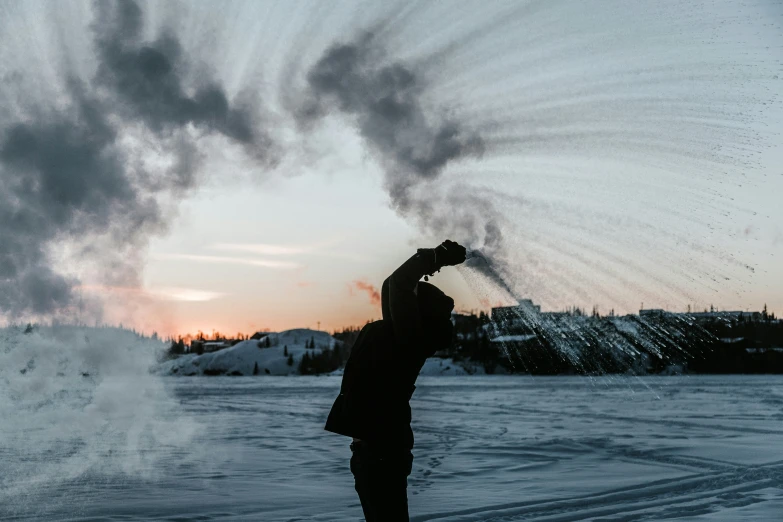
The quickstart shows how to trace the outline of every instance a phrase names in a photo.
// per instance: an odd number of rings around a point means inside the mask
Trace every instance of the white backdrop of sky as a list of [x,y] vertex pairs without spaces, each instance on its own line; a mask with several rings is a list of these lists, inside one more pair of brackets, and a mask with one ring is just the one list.
[[[447,236],[484,251],[517,298],[530,298],[549,309],[599,306],[600,311],[635,312],[639,307],[760,309],[764,304],[783,314],[783,111],[780,97],[783,84],[783,3],[758,0],[739,5],[734,2],[515,2],[364,3],[354,2],[140,2],[141,31],[127,36],[116,25],[123,3],[0,1],[0,114],[2,138],[0,234],[1,288],[9,297],[31,287],[30,259],[46,258],[38,268],[67,276],[69,289],[22,307],[0,298],[0,310],[9,321],[51,317],[117,322],[173,334],[217,329],[227,333],[309,326],[331,329],[360,324],[381,314],[373,290],[418,247],[434,246]],[[76,91],[96,107],[116,136],[99,154],[118,153],[140,201],[156,200],[161,210],[153,225],[129,218],[125,206],[108,213],[109,226],[80,206],[32,243],[16,232],[20,205],[43,205],[24,219],[31,223],[48,213],[38,194],[48,168],[15,151],[14,133],[22,126],[45,136],[43,122],[79,103]],[[222,123],[205,111],[166,120],[167,99],[144,106],[130,78],[111,59],[112,44],[140,54],[148,44],[180,68],[183,101],[197,103],[207,86],[226,96]],[[510,302],[508,294],[472,272],[451,269],[433,278],[465,311]],[[406,117],[385,113],[380,105],[386,95]],[[353,51],[351,61],[333,50]],[[442,151],[428,144],[442,138]]]

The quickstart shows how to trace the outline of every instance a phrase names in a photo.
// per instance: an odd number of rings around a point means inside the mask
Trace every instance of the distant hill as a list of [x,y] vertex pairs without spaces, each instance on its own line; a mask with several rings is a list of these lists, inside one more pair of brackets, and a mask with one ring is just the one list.
[[[310,357],[337,349],[343,349],[343,343],[325,332],[306,329],[294,329],[276,333],[270,333],[261,339],[241,341],[232,347],[199,355],[187,354],[162,363],[153,370],[159,374],[191,376],[200,375],[232,375],[236,376],[259,375],[300,375],[300,364],[306,353]],[[472,366],[466,370],[463,363],[455,363],[452,359],[430,358],[425,363],[420,375],[466,375],[472,373],[484,373],[483,368]],[[332,372],[324,372],[331,375],[342,375],[341,368]]]
[[327,350],[332,350],[341,343],[325,332],[308,329],[293,329],[277,333],[270,333],[260,340],[244,340],[229,348],[199,355],[187,354],[159,365],[155,371],[163,374],[184,375],[288,375],[297,374],[300,363],[305,354],[312,356]]

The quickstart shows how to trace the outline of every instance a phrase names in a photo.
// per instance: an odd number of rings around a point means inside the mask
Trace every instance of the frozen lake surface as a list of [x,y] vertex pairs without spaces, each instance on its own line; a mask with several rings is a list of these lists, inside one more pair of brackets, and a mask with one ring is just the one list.
[[[411,520],[465,521],[572,520],[630,521],[635,520],[783,520],[783,377],[759,376],[603,377],[599,378],[490,376],[482,377],[421,377],[412,402],[416,440],[413,471],[408,481]],[[204,426],[186,450],[160,448],[155,473],[148,476],[104,473],[54,480],[10,497],[0,497],[1,520],[337,521],[362,519],[349,468],[348,439],[322,431],[323,421],[340,385],[339,377],[165,378],[187,415]],[[24,456],[6,454],[4,460],[24,467]]]

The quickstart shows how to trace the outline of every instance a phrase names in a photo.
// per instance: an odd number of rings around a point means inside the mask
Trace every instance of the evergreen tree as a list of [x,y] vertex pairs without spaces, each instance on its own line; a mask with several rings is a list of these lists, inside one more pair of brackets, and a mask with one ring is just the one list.
[[310,373],[311,366],[310,357],[308,353],[309,352],[305,352],[300,361],[299,370],[300,374],[305,375]]
[[269,336],[267,336],[265,337],[264,346],[267,348],[271,347],[270,346],[270,341]]
[[259,373],[259,369],[257,361],[256,363],[255,361],[253,371],[253,375],[258,375]]
[[168,359],[172,359],[176,357],[177,353],[177,342],[172,340],[168,350],[165,356]]
[[292,354],[290,354],[288,355],[287,364],[289,366],[293,366],[294,360]]
[[331,356],[330,366],[337,368],[341,365],[342,361],[341,355],[341,351],[339,345],[335,345],[335,347],[329,352]]
[[287,347],[287,345],[284,345],[284,356],[288,356],[289,355]]
[[314,337],[311,337],[310,344],[310,348],[314,349],[315,348],[315,344]]

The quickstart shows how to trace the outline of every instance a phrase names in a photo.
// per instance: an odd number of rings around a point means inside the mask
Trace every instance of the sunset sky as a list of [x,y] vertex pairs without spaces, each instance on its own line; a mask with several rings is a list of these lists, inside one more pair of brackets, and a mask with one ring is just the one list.
[[[511,2],[445,2],[422,5],[307,2],[100,3],[82,2],[0,2],[0,207],[0,315],[8,321],[57,318],[110,322],[171,334],[220,331],[226,333],[306,327],[334,330],[381,316],[376,293],[384,279],[419,247],[433,247],[448,237],[485,252],[516,298],[531,298],[548,310],[576,306],[628,314],[646,308],[770,309],[783,314],[783,144],[781,4],[759,0],[742,5],[648,7],[601,1],[564,5]],[[511,301],[509,293],[469,270],[446,269],[432,280],[455,298],[458,310],[473,310]]]

